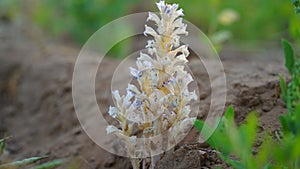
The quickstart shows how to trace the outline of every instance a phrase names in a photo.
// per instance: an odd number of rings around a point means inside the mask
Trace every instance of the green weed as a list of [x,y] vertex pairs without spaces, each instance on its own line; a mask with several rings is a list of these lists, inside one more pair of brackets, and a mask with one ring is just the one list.
[[43,164],[30,168],[33,169],[51,169],[59,166],[63,164],[64,162],[64,160],[58,159],[56,160],[54,160]]
[[[251,169],[255,168],[274,169],[284,169],[282,168],[291,169],[296,169],[300,168],[300,121],[299,123],[300,115],[300,60],[297,61],[291,44],[287,40],[282,40],[282,44],[285,56],[285,65],[291,76],[291,80],[287,85],[286,81],[282,75],[279,76],[282,95],[281,95],[287,106],[288,112],[284,115],[279,117],[281,124],[281,132],[276,134],[277,140],[274,139],[269,135],[265,133],[264,139],[259,147],[254,146],[257,141],[257,122],[258,120],[254,113],[250,113],[243,124],[238,127],[234,120],[234,110],[232,106],[228,108],[218,127],[212,136],[207,141],[211,146],[220,152],[220,157],[234,168],[239,169]],[[204,121],[196,120],[195,122],[195,126],[200,132],[204,125]],[[259,151],[254,152],[255,147]]]
[[291,134],[296,137],[296,136],[300,135],[300,124],[298,120],[300,119],[300,60],[296,61],[296,57],[295,57],[293,49],[291,45],[288,41],[284,40],[282,40],[283,50],[284,48],[285,59],[286,63],[285,64],[291,76],[291,80],[286,86],[286,81],[280,74],[280,81],[282,93],[282,98],[285,102],[289,111],[284,116],[279,116],[283,131],[287,136],[287,134]]
[[[275,134],[276,140],[269,135],[265,133],[265,137],[260,146],[256,147],[254,146],[257,141],[256,135],[257,131],[257,117],[252,113],[250,113],[243,124],[238,127],[234,121],[234,111],[232,105],[228,108],[218,127],[215,132],[207,141],[211,146],[220,152],[220,157],[234,168],[239,169],[250,169],[254,168],[273,169],[300,169],[300,121],[299,123],[300,115],[300,60],[296,57],[292,46],[288,41],[283,39],[282,42],[282,46],[285,58],[285,65],[291,76],[291,80],[288,84],[283,76],[279,75],[281,91],[281,96],[286,104],[288,111],[285,115],[279,116],[279,119],[281,123],[281,132]],[[195,126],[200,132],[204,125],[204,121],[196,120],[195,122]],[[293,0],[293,5],[294,3],[296,13],[299,13],[299,0]],[[254,152],[255,147],[258,150]]]
[[25,159],[17,161],[16,161],[9,163],[0,165],[0,169],[13,168],[19,168],[27,165],[32,164],[36,162],[46,158],[47,157],[33,157]]
[[2,139],[0,139],[0,155],[3,154],[5,147],[5,141],[9,139],[11,137],[5,137]]
[[296,14],[300,13],[300,1],[298,0],[292,0],[292,2],[295,7],[295,13],[298,13]]
[[[49,158],[46,156],[42,157],[32,157],[16,161],[15,161],[8,163],[4,164],[0,164],[0,169],[14,169],[23,168],[27,166],[29,166],[35,163],[44,159]],[[63,164],[64,162],[65,161],[61,159],[57,159],[52,161],[40,164],[30,168],[31,169],[51,169],[59,166]],[[0,155],[2,154],[5,148],[5,141],[9,139],[9,137],[4,137],[6,138],[0,139]]]

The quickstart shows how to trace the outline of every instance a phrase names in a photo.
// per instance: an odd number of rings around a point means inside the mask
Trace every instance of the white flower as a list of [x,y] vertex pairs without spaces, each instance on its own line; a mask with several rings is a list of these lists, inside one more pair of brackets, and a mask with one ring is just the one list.
[[190,91],[189,97],[191,100],[195,100],[196,101],[198,97],[197,96],[195,91],[191,92]]
[[188,84],[193,81],[194,81],[190,73],[189,73],[185,76],[184,83]]
[[109,112],[109,114],[112,118],[116,118],[118,111],[118,109],[114,107],[110,106],[109,109],[108,114]]
[[138,60],[136,60],[136,64],[138,69],[141,70],[145,67],[144,66],[142,62]]
[[156,4],[158,8],[161,12],[165,10],[165,6],[166,6],[164,1],[161,1],[157,3]]
[[180,44],[180,39],[179,41],[180,37],[176,35],[176,36],[173,37],[171,41],[171,43],[172,43],[174,47],[178,47]]
[[142,76],[143,72],[134,68],[130,67],[130,72],[135,79],[138,79]]
[[134,93],[135,95],[140,94],[140,92],[137,88],[137,87],[131,84],[128,84],[127,90],[128,90]]
[[146,48],[148,49],[148,53],[151,55],[152,55],[157,52],[157,51],[154,45],[155,43],[155,41],[153,40],[148,40],[147,43]]
[[173,23],[173,27],[175,28],[179,27],[183,27],[184,25],[182,22],[182,18],[180,18],[176,19]]
[[149,12],[149,17],[148,15],[147,21],[151,20],[155,22],[157,25],[161,24],[160,18],[155,14],[151,12]]
[[176,59],[175,64],[184,63],[188,62],[188,60],[187,60],[185,55],[180,55],[176,57]]
[[182,121],[181,122],[179,127],[182,132],[185,133],[193,126],[195,119],[193,118],[186,118]]
[[172,6],[172,10],[175,10],[176,11],[179,6],[177,5],[179,4],[173,4]]
[[154,62],[154,60],[148,55],[144,53],[140,52],[140,58],[139,56],[138,60],[143,61]]
[[113,95],[116,101],[119,102],[120,99],[121,101],[121,98],[118,90],[116,90],[112,92]]
[[143,104],[143,102],[137,99],[133,102],[133,105],[137,108],[142,106]]
[[112,125],[110,125],[106,127],[106,133],[109,134],[121,131],[119,129]]
[[[172,139],[168,140],[168,146],[174,144],[177,136],[184,135],[193,124],[193,119],[189,117],[191,112],[190,105],[190,101],[197,98],[195,91],[191,92],[189,90],[188,84],[192,82],[193,78],[190,73],[186,71],[185,67],[188,60],[189,51],[187,45],[180,45],[180,35],[187,35],[186,29],[187,25],[182,22],[183,10],[178,8],[178,4],[169,5],[162,1],[156,3],[160,12],[159,16],[149,11],[148,21],[152,21],[157,25],[155,29],[149,26],[145,25],[145,36],[151,35],[146,45],[147,53],[141,53],[136,62],[136,68],[130,67],[130,74],[137,80],[138,85],[132,84],[128,84],[126,96],[121,96],[117,90],[113,92],[114,97],[117,102],[117,107],[110,107],[109,114],[118,120],[121,129],[111,126],[106,127],[107,133],[113,133],[121,139],[125,140],[129,147],[133,148],[137,148],[136,142],[137,138],[133,131],[137,131],[132,127],[137,127],[142,138],[147,138],[162,134],[163,131],[168,131]],[[145,145],[152,150],[150,145]],[[148,120],[155,120],[149,123]]]
[[134,96],[135,95],[134,92],[133,92],[129,90],[128,89],[125,98],[124,96],[123,104],[126,108],[130,108],[128,107],[131,105],[131,101],[130,101]]
[[143,131],[144,134],[146,134],[150,133],[154,131],[155,127],[147,127],[149,128],[145,128]]
[[144,61],[143,63],[146,68],[148,68],[152,67],[152,63],[148,61]]
[[176,15],[177,14],[176,16],[178,17],[179,16],[184,16],[183,11],[183,9],[180,9],[176,11]]
[[190,107],[191,106],[187,105],[185,106],[184,106],[182,110],[182,114],[185,114],[186,116],[190,116],[189,115],[191,111]]
[[129,139],[131,143],[133,143],[135,145],[137,141],[137,137],[135,136],[131,136]]
[[150,69],[149,75],[150,77],[149,78],[151,82],[152,85],[156,85],[159,80],[159,75],[158,77],[159,73],[158,70],[154,69],[152,69],[151,71]]
[[145,29],[144,34],[145,36],[150,35],[154,37],[154,38],[158,37],[158,35],[156,31],[152,28],[146,25],[145,24]]
[[176,28],[172,34],[171,33],[171,37],[181,34],[188,35],[188,32],[186,30],[187,25],[184,25],[184,26]]

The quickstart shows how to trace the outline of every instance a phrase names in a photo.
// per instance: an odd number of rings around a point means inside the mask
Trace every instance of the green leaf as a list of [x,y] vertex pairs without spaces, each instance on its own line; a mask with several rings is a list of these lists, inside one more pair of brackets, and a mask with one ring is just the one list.
[[243,163],[237,160],[232,160],[229,162],[234,168],[239,169],[247,169]]
[[281,93],[282,95],[281,94],[282,99],[286,102],[287,96],[287,87],[286,82],[284,78],[281,74],[279,74],[280,82]]
[[4,142],[9,139],[10,139],[9,135],[8,137],[3,137],[5,138],[0,139],[0,143]]
[[294,61],[295,57],[294,59],[294,53],[292,48],[290,44],[287,40],[283,39],[281,40],[283,41],[281,41],[285,56],[285,65],[288,70],[289,70],[290,74],[292,74],[292,70],[294,65],[295,59]]
[[287,121],[285,117],[281,115],[280,114],[279,118],[281,125],[283,131],[286,132],[289,130],[288,122]]
[[205,141],[213,147],[216,148],[218,147],[214,147],[215,143],[214,142],[216,135],[215,137],[217,130],[211,135],[209,134],[213,132],[212,131],[211,127],[206,124],[205,123],[204,121],[196,119],[194,123],[195,128],[200,132],[201,136],[205,139],[208,139]]
[[0,154],[3,154],[5,147],[5,142],[3,141],[4,142],[0,142]]
[[298,6],[299,4],[299,0],[292,0],[292,2],[294,6]]
[[259,147],[259,151],[258,152],[255,156],[255,160],[257,163],[257,167],[260,168],[271,168],[270,164],[273,154],[269,152],[271,152],[278,147],[274,140],[273,140],[272,136],[271,136],[266,133],[264,133],[262,145]]
[[204,122],[200,120],[196,119],[194,123],[194,125],[199,132],[201,132],[204,125]]
[[300,122],[296,120],[299,120],[300,118],[300,103],[298,103],[295,107],[295,113],[294,113],[296,121],[296,125],[295,123],[296,127],[295,125],[296,130],[296,134],[299,135],[300,135]]
[[234,109],[232,105],[230,105],[227,109],[225,113],[225,118],[230,121],[233,120],[234,120]]
[[270,169],[270,163],[266,164],[268,165],[265,165],[263,169]]
[[5,141],[9,139],[11,137],[6,137],[2,139],[0,139],[0,153],[1,155],[4,151],[5,147]]
[[246,153],[243,155],[249,154],[247,155],[251,155],[252,147],[256,138],[257,128],[257,121],[258,123],[257,117],[253,114],[255,113],[252,113],[247,116],[246,121],[239,129],[239,133],[242,137],[243,136],[241,141],[244,143],[244,150],[242,150]]
[[298,14],[300,13],[300,7],[295,7],[295,13]]

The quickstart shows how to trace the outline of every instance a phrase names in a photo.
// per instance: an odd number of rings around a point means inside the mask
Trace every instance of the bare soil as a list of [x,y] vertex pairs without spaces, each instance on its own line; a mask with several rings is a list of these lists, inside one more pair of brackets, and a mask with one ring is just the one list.
[[[7,143],[4,155],[0,156],[0,164],[4,162],[21,159],[33,156],[50,156],[45,161],[60,158],[65,159],[69,162],[60,168],[64,168],[72,162],[84,169],[98,169],[102,168],[119,169],[131,169],[130,161],[126,158],[116,156],[105,151],[92,142],[79,125],[74,109],[72,99],[72,72],[79,50],[55,43],[41,42],[34,35],[27,32],[19,26],[1,22],[0,31],[0,138],[6,134],[13,137]],[[227,81],[227,95],[226,106],[233,105],[236,112],[236,122],[241,123],[250,111],[256,111],[260,118],[260,131],[266,131],[272,134],[281,127],[278,120],[278,115],[285,113],[286,109],[280,98],[280,93],[278,73],[288,76],[283,64],[283,59],[281,51],[264,49],[254,52],[239,51],[228,47],[222,51],[221,58],[225,69]],[[230,168],[219,159],[214,151],[206,144],[197,143],[199,133],[193,128],[185,139],[171,151],[163,155],[156,168],[160,169],[167,168],[181,169],[190,168],[213,168],[220,164],[224,168]],[[210,105],[210,90],[207,72],[203,67],[199,67],[199,62],[191,56],[189,66],[195,75],[200,90],[201,100],[199,118],[205,119]],[[96,93],[99,104],[107,107],[112,104],[109,88],[105,85],[98,85],[111,78],[112,74],[106,74],[102,72],[96,81]],[[121,61],[108,58],[103,61],[102,68],[106,70],[113,70]],[[215,66],[215,63],[209,63],[209,66]]]

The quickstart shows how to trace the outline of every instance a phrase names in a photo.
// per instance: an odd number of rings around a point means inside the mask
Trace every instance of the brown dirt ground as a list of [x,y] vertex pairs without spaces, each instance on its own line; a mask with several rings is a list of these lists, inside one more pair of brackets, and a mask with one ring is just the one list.
[[[130,161],[126,158],[113,155],[99,147],[91,141],[81,128],[76,117],[72,101],[71,84],[73,67],[79,50],[52,43],[46,45],[21,27],[1,22],[0,31],[0,131],[0,139],[5,134],[12,136],[7,145],[4,155],[0,156],[0,164],[6,161],[17,160],[33,156],[50,156],[45,161],[60,158],[67,159],[68,163],[75,163],[84,169],[94,168],[127,169],[131,168]],[[287,75],[283,62],[281,51],[263,49],[257,52],[247,52],[229,48],[225,48],[221,54],[227,78],[227,96],[226,105],[234,105],[236,112],[236,119],[238,123],[242,122],[248,113],[253,110],[257,111],[260,118],[260,131],[267,131],[271,133],[279,129],[278,115],[283,114],[286,110],[279,96],[279,89],[278,72]],[[206,144],[198,144],[196,139],[200,136],[194,127],[185,139],[171,152],[166,153],[158,163],[157,168],[204,168],[213,168],[219,164],[224,168],[228,168]],[[199,118],[204,119],[209,108],[210,102],[210,91],[207,74],[203,67],[198,67],[199,63],[191,57],[189,66],[194,73],[200,89],[201,101]],[[96,93],[99,104],[106,106],[112,104],[110,92],[102,92],[106,90],[105,85],[97,85]],[[120,62],[112,59],[105,59],[102,66],[104,70],[113,70]],[[111,79],[111,74],[101,74],[95,84]],[[211,62],[210,67],[215,65]]]

